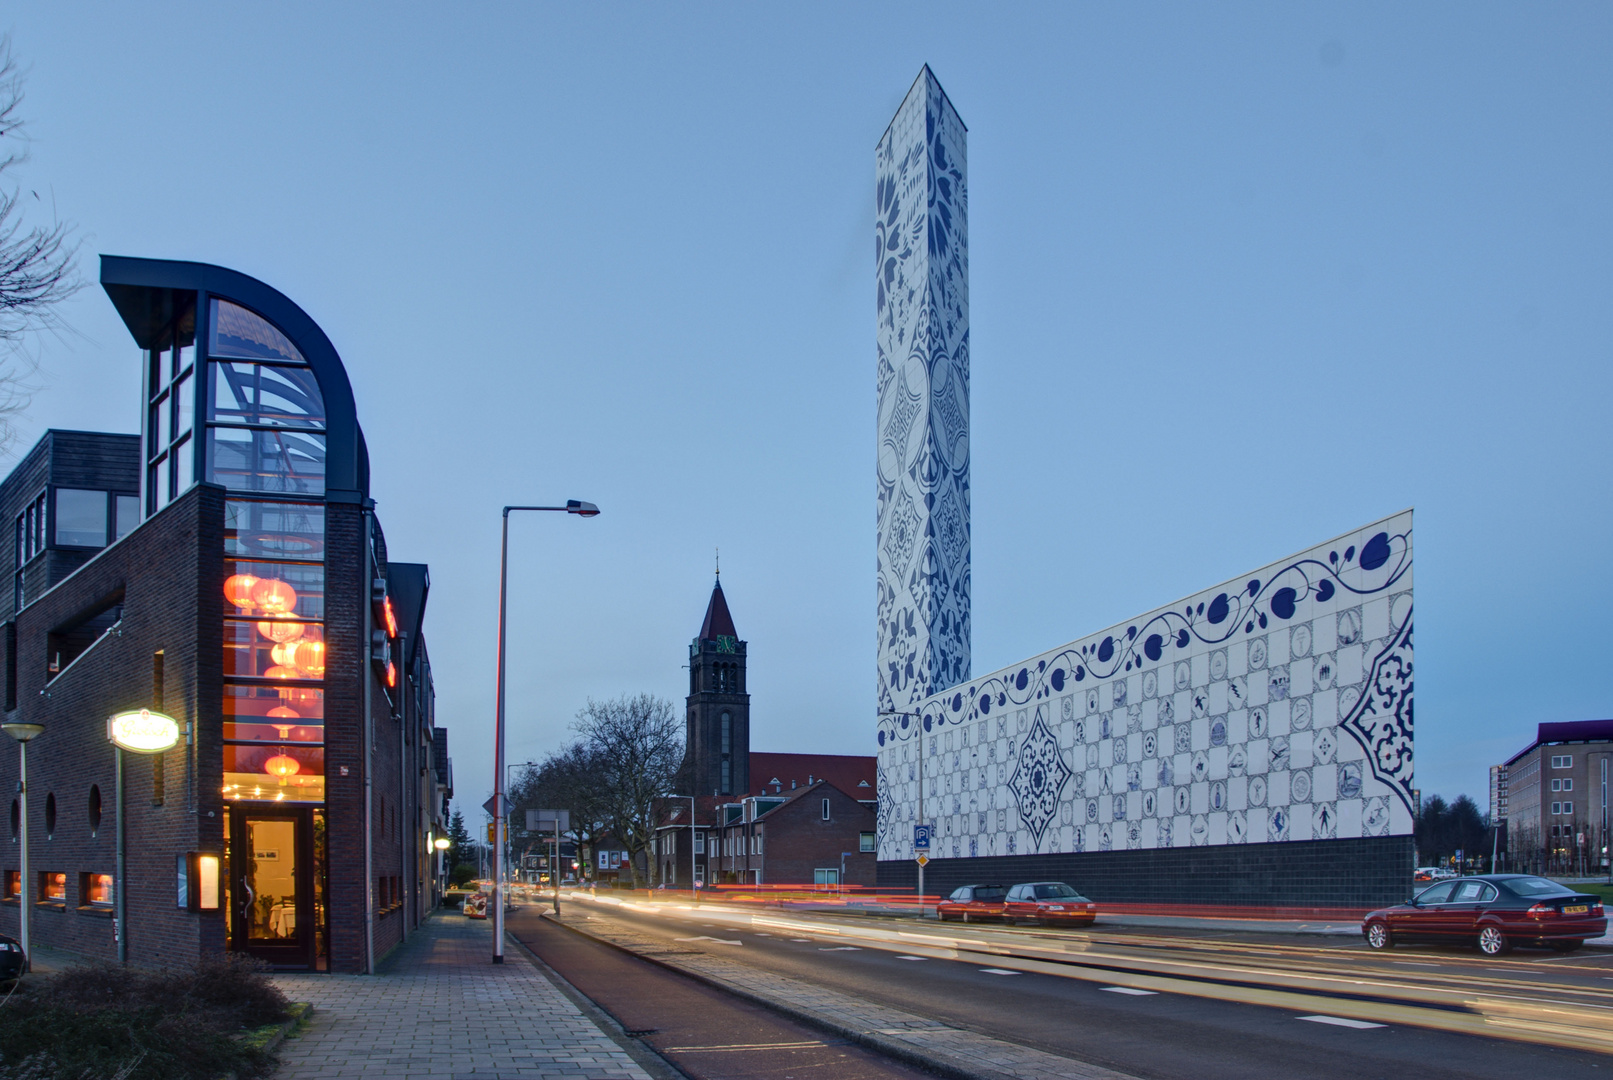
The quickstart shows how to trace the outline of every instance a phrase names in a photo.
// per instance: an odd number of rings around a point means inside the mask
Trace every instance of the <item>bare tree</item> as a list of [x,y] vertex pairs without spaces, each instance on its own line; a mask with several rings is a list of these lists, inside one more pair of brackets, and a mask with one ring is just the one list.
[[[568,835],[579,845],[579,855],[585,857],[609,827],[609,813],[596,782],[600,769],[593,746],[585,741],[577,741],[550,755],[536,766],[524,768],[517,775],[510,792],[512,828],[520,828],[527,809],[560,809],[569,811],[571,827]],[[534,837],[529,848],[546,842]]]
[[630,853],[634,887],[640,886],[639,856],[649,850],[654,839],[657,809],[662,796],[673,789],[684,754],[685,728],[670,702],[646,693],[599,702],[591,700],[579,713],[575,727],[582,743],[589,748],[593,771],[592,783],[602,803],[609,827]]
[[75,269],[76,243],[70,241],[71,227],[53,215],[50,224],[31,224],[23,210],[29,201],[42,202],[37,191],[23,192],[5,176],[28,159],[28,147],[21,111],[25,73],[12,55],[10,36],[0,37],[0,347],[0,442],[0,449],[14,438],[14,417],[27,405],[33,363],[22,347],[23,339],[32,332],[60,329],[56,306],[82,287]]

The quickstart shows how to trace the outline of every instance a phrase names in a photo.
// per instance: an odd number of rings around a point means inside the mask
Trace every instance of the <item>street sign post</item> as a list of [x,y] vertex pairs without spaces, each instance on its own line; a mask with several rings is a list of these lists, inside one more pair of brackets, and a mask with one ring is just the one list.
[[559,915],[559,888],[561,875],[559,871],[560,848],[560,833],[570,830],[569,810],[549,809],[527,809],[526,814],[527,827],[530,831],[542,833],[552,832],[553,836],[554,868],[550,876],[554,887],[553,906],[555,914]]
[[924,918],[924,869],[928,861],[928,854],[931,844],[932,826],[928,824],[914,823],[913,844],[918,865],[917,880],[918,884],[919,914],[920,918]]

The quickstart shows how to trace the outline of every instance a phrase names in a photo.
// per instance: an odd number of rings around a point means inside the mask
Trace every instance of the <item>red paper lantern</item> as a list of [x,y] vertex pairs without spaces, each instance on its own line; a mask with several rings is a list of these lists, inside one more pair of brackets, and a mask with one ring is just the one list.
[[283,615],[291,613],[294,609],[298,599],[295,591],[287,582],[274,578],[260,579],[252,589],[251,596],[256,606],[268,615]]
[[286,786],[288,778],[299,772],[301,766],[295,759],[283,753],[278,753],[265,761],[265,773],[279,778],[279,786]]
[[259,583],[260,579],[250,574],[235,574],[227,579],[224,588],[225,594],[232,604],[244,612],[248,612],[254,607],[253,590]]

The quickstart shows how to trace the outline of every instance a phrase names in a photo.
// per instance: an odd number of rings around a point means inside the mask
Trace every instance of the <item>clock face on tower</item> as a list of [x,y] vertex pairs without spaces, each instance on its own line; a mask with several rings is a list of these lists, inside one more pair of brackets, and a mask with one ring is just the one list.
[[734,636],[721,635],[716,638],[717,652],[722,653],[728,653],[732,654],[737,652],[737,640]]

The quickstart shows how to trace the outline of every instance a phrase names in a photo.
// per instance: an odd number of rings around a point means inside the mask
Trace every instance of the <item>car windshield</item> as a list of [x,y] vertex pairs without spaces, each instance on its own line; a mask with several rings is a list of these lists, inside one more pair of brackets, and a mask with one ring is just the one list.
[[1051,899],[1078,898],[1079,894],[1072,888],[1066,884],[1060,883],[1034,885],[1034,894],[1037,899]]
[[974,889],[974,899],[981,901],[998,901],[1003,900],[1006,894],[1006,888],[999,886],[982,886]]
[[1509,891],[1524,897],[1538,897],[1572,895],[1572,890],[1549,880],[1536,877],[1525,877],[1507,880],[1503,883]]

